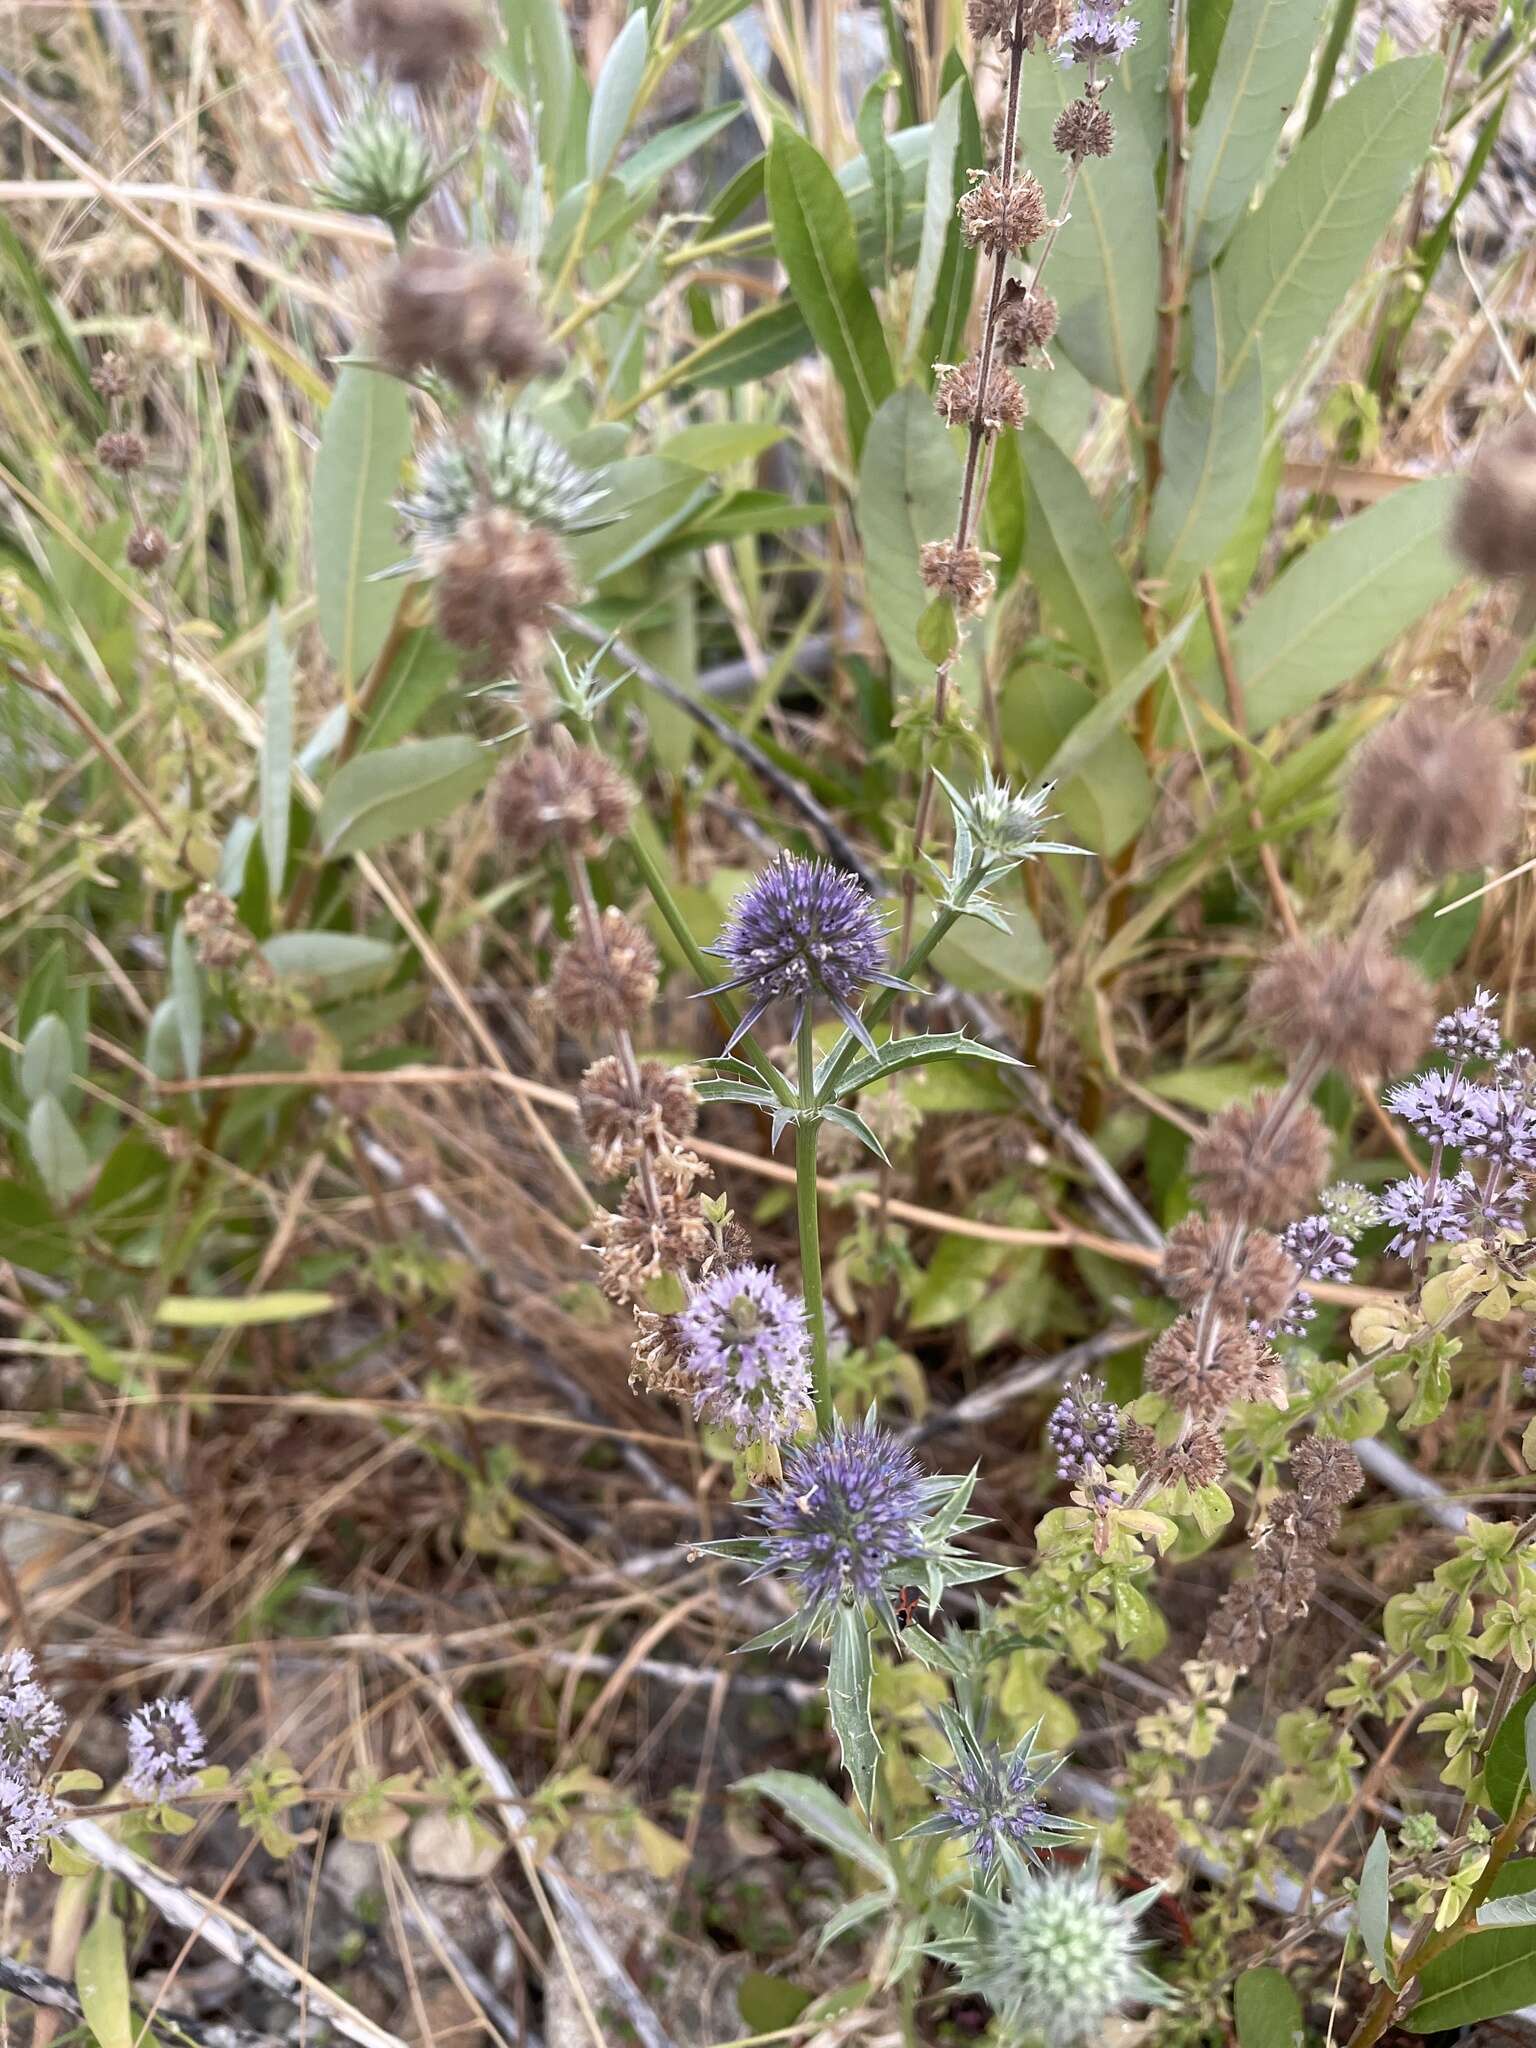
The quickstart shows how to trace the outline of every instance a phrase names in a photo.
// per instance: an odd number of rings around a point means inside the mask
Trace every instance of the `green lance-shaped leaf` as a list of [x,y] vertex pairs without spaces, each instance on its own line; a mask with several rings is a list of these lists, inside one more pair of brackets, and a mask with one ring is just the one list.
[[25,1037],[20,1064],[20,1082],[23,1095],[29,1104],[34,1104],[46,1094],[62,1099],[71,1086],[74,1074],[74,1051],[72,1038],[66,1020],[56,1013],[50,1013],[37,1020]]
[[575,57],[560,0],[503,0],[502,15],[506,33],[505,49],[510,80],[530,110],[536,110],[539,154],[543,164],[552,168],[562,156],[576,75]]
[[345,684],[356,682],[383,646],[399,599],[398,585],[373,580],[398,561],[401,552],[392,500],[411,439],[409,397],[405,385],[358,364],[343,366],[326,414],[315,470],[313,501],[313,546],[317,613],[323,640]]
[[90,1173],[90,1160],[81,1139],[56,1096],[44,1093],[33,1103],[27,1122],[28,1145],[34,1164],[51,1201],[57,1206],[68,1201],[84,1184]]
[[[1520,1924],[1471,1931],[1426,1965],[1418,1978],[1420,1997],[1401,2023],[1408,2031],[1420,2034],[1448,2032],[1476,2021],[1504,2016],[1536,2001],[1536,1925]],[[1506,1865],[1494,1882],[1484,1909],[1532,1892],[1536,1885],[1536,1859],[1519,1859]]]
[[1018,441],[1024,472],[1026,508],[1024,559],[1049,617],[1105,683],[1112,683],[1139,664],[1146,651],[1136,596],[1080,471],[1045,432],[1027,420]]
[[275,609],[269,614],[266,662],[266,682],[259,767],[260,833],[272,900],[280,899],[287,859],[290,816],[294,718],[293,693],[293,658],[283,638],[279,617]]
[[81,1938],[76,1957],[75,1982],[84,2017],[99,2048],[133,2048],[137,2031],[132,2019],[123,1927],[119,1919],[109,1909],[101,1912]]
[[361,934],[325,931],[294,931],[278,933],[266,942],[261,951],[274,972],[287,979],[325,983],[327,996],[339,993],[342,987],[362,987],[385,978],[394,963],[394,950],[387,943]]
[[[1444,69],[1440,57],[1427,55],[1396,61],[1368,74],[1326,112],[1274,181],[1261,204],[1234,233],[1217,272],[1222,334],[1228,351],[1222,377],[1234,382],[1255,349],[1260,353],[1266,390],[1272,394],[1292,377],[1326,329],[1351,287],[1359,282],[1430,143]],[[1212,367],[1196,357],[1205,385],[1212,383]]]
[[881,1750],[871,1717],[872,1660],[870,1627],[861,1606],[844,1604],[837,1607],[832,1636],[828,1685],[829,1717],[857,1796],[866,1814],[873,1813],[875,1777]]
[[924,193],[923,217],[917,260],[914,268],[905,343],[909,359],[917,355],[951,236],[960,234],[955,209],[962,170],[957,163],[957,147],[960,139],[962,98],[969,90],[966,80],[957,80],[944,95],[932,125]]
[[1185,243],[1197,268],[1212,263],[1251,200],[1305,79],[1326,0],[1234,0],[1207,100],[1191,143],[1184,220]]
[[200,1072],[203,1024],[201,974],[192,943],[183,920],[179,920],[172,934],[170,950],[170,999],[174,1009],[183,1073],[189,1078],[196,1078]]
[[1237,1979],[1233,1995],[1233,2010],[1239,2048],[1296,2048],[1303,2037],[1303,2018],[1300,2000],[1281,1971],[1270,1967],[1258,1967],[1246,1971]]
[[1391,1953],[1389,1893],[1389,1849],[1385,1831],[1378,1828],[1363,1863],[1356,1908],[1358,1925],[1364,1947],[1379,1975],[1388,1983],[1394,1982]]
[[[919,637],[919,626],[931,600],[919,577],[921,544],[953,534],[962,470],[959,442],[939,421],[926,394],[909,384],[882,404],[868,439],[861,468],[858,514],[865,552],[867,600],[894,670],[903,682],[918,688],[930,687],[934,665]],[[969,648],[960,656],[961,677],[975,677],[975,657]]]
[[805,1831],[836,1854],[858,1864],[888,1887],[894,1887],[894,1873],[887,1852],[876,1842],[863,1822],[824,1784],[807,1776],[782,1770],[768,1770],[740,1780],[735,1789],[771,1799]]
[[586,166],[588,178],[598,178],[608,170],[619,148],[632,117],[645,70],[648,51],[649,26],[646,11],[641,7],[631,15],[609,50],[593,92],[587,128]]
[[1532,1730],[1536,1725],[1536,1685],[1522,1692],[1506,1713],[1490,1744],[1484,1771],[1484,1785],[1488,1803],[1503,1821],[1509,1821],[1517,1806],[1527,1797],[1529,1785],[1536,1781],[1530,1758]]
[[820,350],[826,356],[843,391],[850,439],[856,455],[861,451],[871,418],[893,389],[894,379],[882,326],[859,265],[852,212],[833,173],[810,143],[783,124],[775,127],[767,163],[766,188],[775,249],[787,273],[790,289]]
[[1310,709],[1328,692],[1360,672],[1453,587],[1463,573],[1444,543],[1447,519],[1458,485],[1454,478],[1434,478],[1402,489],[1342,524],[1293,563],[1250,610],[1232,637],[1234,658],[1243,687],[1250,733],[1258,737],[1277,721]]
[[496,765],[494,752],[468,735],[450,735],[363,754],[342,766],[326,791],[317,820],[318,839],[327,856],[366,852],[400,836],[441,821],[484,787]]
[[[1243,366],[1228,383],[1219,374],[1207,385],[1191,363],[1175,384],[1161,430],[1162,473],[1154,497],[1147,538],[1147,562],[1151,574],[1166,581],[1175,600],[1224,549],[1254,496],[1262,462],[1267,415],[1258,353],[1250,351]],[[1195,292],[1194,325],[1217,318],[1219,308],[1209,280],[1200,280]]]

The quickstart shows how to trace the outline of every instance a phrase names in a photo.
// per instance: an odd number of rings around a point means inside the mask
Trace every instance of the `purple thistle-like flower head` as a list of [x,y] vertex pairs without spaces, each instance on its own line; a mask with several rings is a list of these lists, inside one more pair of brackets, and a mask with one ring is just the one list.
[[63,1713],[46,1689],[33,1678],[34,1662],[28,1651],[19,1648],[0,1660],[0,1768],[34,1769],[47,1759],[63,1729]]
[[1114,5],[1086,4],[1077,7],[1070,17],[1060,39],[1061,60],[1064,64],[1115,61],[1138,42],[1140,24],[1133,18],[1122,17]]
[[1380,1219],[1393,1227],[1394,1234],[1385,1247],[1387,1254],[1410,1257],[1429,1244],[1464,1241],[1466,1234],[1462,1210],[1463,1197],[1462,1175],[1435,1185],[1410,1177],[1388,1184],[1379,1197]]
[[1389,1088],[1385,1099],[1387,1108],[1427,1140],[1463,1148],[1479,1134],[1489,1091],[1470,1081],[1455,1070],[1435,1069]]
[[1475,1089],[1471,1113],[1472,1128],[1463,1148],[1469,1157],[1487,1158],[1503,1167],[1536,1168],[1536,1107],[1519,1094],[1503,1087]]
[[184,1699],[161,1697],[135,1710],[128,1718],[128,1789],[135,1798],[156,1802],[175,1799],[193,1790],[206,1761],[204,1739],[192,1708]]
[[51,1836],[59,1830],[60,1816],[51,1799],[21,1771],[4,1765],[0,1770],[0,1874],[13,1879],[27,1874],[34,1866]]
[[1058,1477],[1064,1482],[1073,1483],[1084,1477],[1090,1463],[1107,1466],[1119,1447],[1122,1430],[1118,1407],[1104,1399],[1103,1382],[1083,1376],[1069,1386],[1047,1422],[1047,1439],[1057,1459]]
[[1503,1231],[1523,1231],[1526,1211],[1531,1195],[1530,1183],[1517,1175],[1501,1181],[1491,1176],[1485,1186],[1480,1187],[1464,1172],[1454,1182],[1462,1233],[1468,1238],[1495,1238]]
[[779,1443],[795,1436],[813,1399],[809,1370],[810,1348],[804,1307],[766,1267],[744,1266],[715,1273],[698,1287],[679,1320],[694,1378],[696,1411],[716,1426],[734,1430],[739,1445],[757,1439]]
[[807,1605],[851,1597],[867,1601],[879,1593],[893,1573],[913,1565],[923,1554],[921,1523],[927,1507],[927,1481],[914,1456],[887,1431],[871,1424],[855,1430],[841,1425],[785,1458],[782,1491],[760,1491],[753,1506],[766,1532],[764,1570],[779,1570],[798,1580]]
[[874,900],[855,878],[828,862],[783,853],[738,896],[719,940],[708,950],[730,963],[731,977],[705,994],[741,989],[748,991],[745,1013],[729,1043],[733,1045],[776,1000],[793,1003],[797,1024],[816,995],[824,996],[842,1020],[871,1051],[874,1044],[852,1005],[871,981],[899,989],[907,986],[886,972],[885,926]]
[[1037,1796],[1040,1782],[1027,1753],[1006,1754],[990,1745],[978,1756],[962,1756],[954,1766],[938,1769],[932,1784],[937,1803],[952,1832],[970,1836],[969,1851],[983,1876],[991,1873],[1004,1843],[1010,1843],[1027,1855],[1051,1829],[1052,1817]]
[[1434,1030],[1434,1045],[1457,1061],[1497,1059],[1501,1050],[1500,1031],[1495,1017],[1496,999],[1491,992],[1478,988],[1469,1004],[1463,1005],[1439,1020]]

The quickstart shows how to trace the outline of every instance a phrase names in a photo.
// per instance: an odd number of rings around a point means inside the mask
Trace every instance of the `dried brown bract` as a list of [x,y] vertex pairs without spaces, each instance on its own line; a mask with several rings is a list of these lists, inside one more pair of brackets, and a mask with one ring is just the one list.
[[646,1189],[636,1180],[626,1190],[617,1209],[599,1216],[595,1229],[599,1284],[609,1299],[622,1306],[641,1306],[649,1284],[663,1275],[688,1274],[708,1254],[713,1237],[699,1199],[690,1193],[660,1188]]
[[975,614],[983,609],[995,589],[995,579],[987,566],[988,557],[974,545],[962,546],[952,537],[946,540],[925,542],[920,549],[920,575],[925,587],[952,600],[962,614]]
[[1345,821],[1352,840],[1372,853],[1378,872],[1419,871],[1434,877],[1491,864],[1508,844],[1514,831],[1519,779],[1514,736],[1507,720],[1488,713],[1432,703],[1413,704],[1376,730],[1360,748],[1349,782]]
[[1356,1077],[1398,1074],[1413,1065],[1429,1040],[1435,1012],[1433,991],[1417,968],[1367,935],[1353,938],[1290,942],[1278,950],[1255,980],[1248,1004],[1249,1021],[1285,1055],[1295,1058],[1312,1048],[1328,1064]]
[[111,401],[127,396],[135,386],[136,374],[134,367],[127,357],[114,350],[104,354],[91,373],[90,380],[93,387],[101,396]]
[[1145,1388],[1200,1420],[1213,1421],[1222,1415],[1232,1400],[1228,1372],[1215,1360],[1201,1359],[1196,1318],[1187,1315],[1179,1317],[1148,1349],[1142,1372]]
[[437,622],[444,638],[473,657],[476,674],[515,674],[533,668],[540,654],[553,607],[569,603],[575,593],[568,560],[558,539],[544,529],[528,525],[515,514],[495,508],[468,519],[440,558],[436,587]]
[[594,1062],[583,1074],[578,1089],[579,1114],[595,1172],[606,1178],[635,1165],[644,1154],[670,1152],[692,1135],[698,1125],[699,1107],[690,1068],[668,1067],[656,1060],[641,1061],[633,1071],[625,1060],[611,1054]]
[[1026,366],[1045,350],[1056,332],[1059,317],[1056,299],[1043,289],[1027,287],[1018,279],[1010,279],[1005,287],[998,313],[995,331],[996,344],[1005,362],[1016,367]]
[[594,1034],[635,1028],[647,1015],[658,989],[659,959],[649,935],[613,905],[604,909],[595,936],[580,932],[558,952],[551,981],[551,994],[559,1021],[577,1031]]
[[489,376],[515,383],[543,373],[551,364],[549,344],[529,295],[523,268],[516,258],[503,253],[417,247],[406,252],[385,279],[379,326],[379,356],[387,368],[404,377],[429,367],[468,396],[476,394]]
[[1020,253],[1044,234],[1049,224],[1049,212],[1040,182],[1026,170],[1007,180],[994,170],[979,175],[959,201],[958,212],[965,241],[996,256]]
[[477,56],[486,38],[486,23],[482,9],[470,0],[349,0],[348,25],[351,43],[359,55],[372,60],[382,73],[404,84],[431,91],[445,83],[456,67]]
[[1358,1458],[1349,1445],[1337,1439],[1301,1436],[1290,1446],[1289,1463],[1297,1494],[1327,1507],[1340,1508],[1357,1495],[1364,1487],[1364,1473]]
[[1218,1482],[1226,1469],[1225,1447],[1221,1432],[1210,1424],[1194,1422],[1179,1442],[1157,1453],[1145,1468],[1157,1484],[1169,1486],[1182,1482],[1194,1490]]
[[1085,96],[1068,104],[1057,117],[1052,134],[1053,146],[1060,155],[1079,160],[1091,157],[1103,158],[1111,155],[1115,140],[1115,126],[1112,114],[1093,96]]
[[1226,1230],[1203,1217],[1194,1214],[1182,1220],[1170,1234],[1158,1275],[1167,1293],[1184,1307],[1193,1307],[1208,1298],[1221,1313],[1237,1318],[1251,1314],[1262,1322],[1272,1322],[1288,1305],[1299,1281],[1298,1270],[1274,1236],[1255,1232],[1228,1246]]
[[241,925],[236,905],[228,895],[209,886],[200,887],[187,901],[182,912],[183,925],[199,963],[211,969],[223,969],[239,964],[253,949],[255,942],[250,933]]
[[1328,1178],[1332,1148],[1331,1136],[1317,1111],[1309,1104],[1296,1105],[1276,1127],[1271,1128],[1278,1097],[1262,1092],[1246,1104],[1234,1104],[1220,1114],[1192,1147],[1189,1166],[1202,1199],[1214,1214],[1249,1224],[1286,1222],[1305,1212]]
[[1536,418],[1523,408],[1505,431],[1484,441],[1469,467],[1451,522],[1451,541],[1473,569],[1490,578],[1525,577],[1536,574]]
[[125,545],[125,558],[130,567],[143,572],[151,572],[162,566],[169,557],[169,544],[161,529],[150,526],[137,528],[130,534]]
[[102,467],[115,474],[128,474],[143,467],[146,455],[145,443],[137,433],[113,431],[102,435],[96,443],[96,456]]
[[935,391],[935,409],[947,425],[967,424],[980,427],[983,432],[994,433],[1004,428],[1018,429],[1028,415],[1027,399],[1021,387],[998,362],[992,363],[984,398],[980,391],[980,359],[974,355],[961,365],[944,369]]
[[498,834],[518,860],[531,860],[551,845],[586,859],[600,854],[613,839],[627,832],[635,800],[634,790],[619,769],[596,749],[536,741],[525,746],[499,773],[490,796]]
[[1463,25],[1472,34],[1484,33],[1498,20],[1501,9],[1501,0],[1446,0],[1445,12],[1447,20],[1454,25]]
[[967,0],[967,23],[972,36],[977,42],[992,39],[1011,44],[1016,31],[1020,40],[1027,46],[1053,43],[1061,28],[1062,0]]
[[1149,1800],[1136,1800],[1128,1807],[1125,1815],[1126,1857],[1128,1866],[1137,1876],[1155,1884],[1166,1883],[1177,1875],[1180,1858],[1180,1836],[1173,1818],[1161,1807]]

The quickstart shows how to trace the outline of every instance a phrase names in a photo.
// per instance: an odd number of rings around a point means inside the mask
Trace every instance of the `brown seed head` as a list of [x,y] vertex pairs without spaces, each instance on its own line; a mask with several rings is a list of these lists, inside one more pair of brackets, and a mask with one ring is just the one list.
[[91,373],[90,383],[103,398],[113,400],[126,396],[135,386],[135,370],[128,358],[115,350],[104,354]]
[[1310,1104],[1296,1105],[1276,1128],[1270,1128],[1277,1097],[1261,1092],[1248,1103],[1230,1105],[1208,1127],[1191,1149],[1190,1168],[1203,1201],[1213,1214],[1248,1224],[1285,1222],[1305,1212],[1328,1178],[1333,1141],[1321,1117]]
[[223,969],[239,964],[253,949],[255,943],[251,935],[240,923],[236,905],[228,895],[205,884],[187,900],[182,913],[182,921],[199,963],[211,969]]
[[574,591],[568,560],[558,539],[543,528],[530,526],[509,510],[493,509],[468,519],[441,556],[436,587],[437,622],[444,638],[473,656],[478,672],[516,674],[536,665],[553,607],[571,602]]
[[1055,299],[1044,289],[1025,287],[1019,279],[1009,279],[999,309],[995,330],[996,344],[1005,363],[1023,368],[1047,348],[1057,329],[1058,309]]
[[952,538],[923,543],[920,550],[920,576],[925,587],[950,598],[962,614],[974,615],[984,609],[995,588],[995,579],[987,566],[988,558],[974,545],[961,546]]
[[935,409],[947,425],[979,425],[985,433],[994,433],[1003,428],[1018,429],[1028,415],[1027,399],[1021,387],[996,360],[992,365],[984,399],[980,393],[979,358],[973,355],[962,366],[945,368],[935,390]]
[[1326,1508],[1340,1508],[1357,1495],[1364,1487],[1364,1473],[1358,1458],[1349,1445],[1337,1439],[1301,1436],[1292,1443],[1289,1455],[1290,1467],[1297,1494]]
[[512,255],[416,246],[393,266],[384,283],[378,343],[381,360],[398,375],[408,376],[428,366],[468,396],[478,392],[489,375],[517,383],[548,369],[551,360],[547,340],[529,297],[522,267]]
[[96,445],[96,456],[101,465],[111,473],[126,474],[137,470],[143,466],[146,453],[145,443],[138,434],[131,432],[110,432],[101,436]]
[[1433,991],[1417,968],[1367,935],[1344,940],[1294,941],[1279,948],[1252,984],[1248,1005],[1249,1023],[1292,1059],[1314,1047],[1327,1064],[1356,1078],[1400,1073],[1415,1063],[1429,1039],[1435,1012]]
[[358,54],[373,61],[381,73],[405,84],[431,91],[444,83],[456,67],[478,55],[485,38],[486,27],[482,10],[470,0],[351,0],[349,11],[350,41]]
[[606,1178],[637,1164],[643,1154],[667,1152],[692,1135],[698,1124],[699,1106],[690,1070],[651,1060],[640,1062],[633,1077],[626,1062],[611,1054],[594,1062],[582,1076],[578,1090],[579,1114],[595,1173]]
[[1232,1399],[1225,1375],[1215,1361],[1203,1361],[1199,1353],[1197,1321],[1193,1316],[1183,1315],[1152,1343],[1144,1360],[1143,1381],[1145,1388],[1203,1421],[1218,1420]]
[[1148,1470],[1156,1484],[1169,1486],[1182,1482],[1194,1490],[1219,1481],[1226,1468],[1224,1441],[1220,1430],[1206,1423],[1193,1423],[1180,1441],[1156,1454],[1155,1459],[1142,1469]]
[[617,1210],[597,1218],[594,1241],[598,1254],[599,1283],[609,1299],[622,1306],[640,1306],[648,1284],[663,1274],[687,1275],[708,1253],[712,1239],[699,1197],[658,1186],[648,1192],[637,1178],[629,1184]]
[[1431,702],[1412,705],[1377,729],[1360,748],[1349,783],[1346,814],[1347,829],[1355,844],[1370,849],[1379,873],[1416,869],[1434,877],[1491,864],[1509,843],[1514,830],[1519,781],[1514,735],[1507,720],[1479,710],[1462,711]]
[[526,273],[518,259],[506,253],[494,253],[478,259],[465,308],[465,342],[474,359],[490,374],[510,383],[521,383],[544,372],[552,365],[549,342],[528,293]]
[[1451,542],[1474,570],[1488,578],[1527,577],[1536,573],[1536,419],[1522,406],[1510,427],[1483,440],[1468,470],[1451,521]]
[[646,1017],[658,991],[659,959],[647,932],[612,905],[603,911],[595,939],[581,931],[561,948],[555,961],[550,991],[559,1021],[577,1032],[598,1034],[636,1027]]
[[1068,104],[1057,117],[1052,134],[1053,145],[1059,154],[1080,161],[1089,157],[1105,158],[1111,154],[1115,140],[1115,127],[1112,115],[1094,96],[1085,96]]
[[1500,11],[1500,0],[1446,0],[1445,13],[1447,20],[1453,25],[1463,24],[1474,35],[1486,32],[1497,21]]
[[137,528],[131,532],[125,545],[125,558],[129,566],[144,572],[152,572],[164,564],[169,554],[169,544],[164,534],[158,528],[152,526]]
[[1199,1661],[1237,1672],[1248,1671],[1261,1653],[1265,1636],[1252,1579],[1232,1586],[1211,1616],[1199,1652]]
[[1171,1231],[1158,1274],[1166,1292],[1184,1307],[1195,1307],[1208,1298],[1221,1314],[1236,1318],[1252,1317],[1270,1323],[1289,1305],[1300,1275],[1276,1238],[1264,1232],[1251,1232],[1227,1250],[1227,1231],[1200,1215],[1190,1215]]
[[958,208],[964,239],[973,247],[980,247],[995,256],[1020,253],[1043,236],[1049,224],[1049,212],[1040,182],[1026,170],[1007,182],[995,170],[975,175],[975,181],[961,197]]
[[612,839],[627,832],[635,799],[631,786],[618,768],[594,748],[532,741],[510,760],[497,776],[491,799],[498,833],[512,854],[521,861],[532,859],[551,845],[586,859],[600,854]]
[[1126,1859],[1131,1872],[1152,1884],[1163,1884],[1177,1876],[1180,1858],[1180,1836],[1174,1820],[1163,1808],[1148,1800],[1137,1800],[1128,1807],[1125,1815]]
[[631,1390],[655,1394],[690,1394],[695,1384],[679,1317],[636,1307],[634,1312],[636,1331],[632,1349],[633,1366],[630,1378]]

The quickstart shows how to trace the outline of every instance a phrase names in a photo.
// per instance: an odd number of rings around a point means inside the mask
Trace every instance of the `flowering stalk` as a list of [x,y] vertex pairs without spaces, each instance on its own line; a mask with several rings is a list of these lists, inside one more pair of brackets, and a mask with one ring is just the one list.
[[797,1041],[798,1111],[795,1130],[796,1199],[803,1289],[812,1347],[812,1376],[818,1430],[824,1433],[831,1429],[834,1415],[829,1373],[827,1327],[820,1246],[819,1197],[817,1174],[817,1148],[822,1119],[817,1108],[814,1044],[809,1009],[801,1018]]

